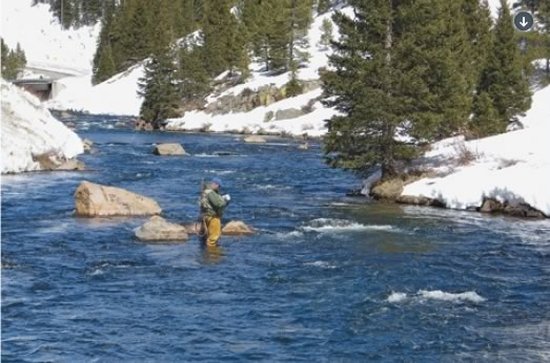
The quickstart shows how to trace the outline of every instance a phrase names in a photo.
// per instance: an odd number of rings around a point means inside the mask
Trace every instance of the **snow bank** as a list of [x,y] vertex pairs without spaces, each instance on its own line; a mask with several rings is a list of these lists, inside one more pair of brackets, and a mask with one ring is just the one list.
[[124,115],[138,115],[143,99],[138,94],[138,80],[144,76],[144,64],[140,63],[117,75],[97,85],[93,86],[91,82],[91,75],[79,77],[69,77],[56,82],[55,86],[57,90],[56,96],[45,104],[50,108],[61,110],[74,110],[97,114]]
[[38,99],[33,96],[2,80],[1,85],[1,108],[2,112],[1,125],[1,173],[14,173],[39,169],[39,164],[33,161],[32,155],[46,153],[54,150],[67,159],[72,158],[83,152],[83,145],[81,139],[72,131],[53,117],[47,109],[41,105]]
[[91,74],[93,58],[100,30],[100,25],[83,27],[78,29],[63,30],[61,26],[51,13],[47,4],[39,4],[32,6],[32,0],[1,0],[1,33],[4,40],[11,49],[19,42],[26,54],[28,66],[65,72],[75,74]]
[[[445,175],[439,177],[422,179],[406,186],[402,195],[422,196],[437,199],[445,203],[448,208],[461,209],[480,207],[485,196],[502,201],[527,203],[550,217],[550,102],[550,86],[535,93],[532,107],[522,119],[525,129],[465,142],[463,138],[456,138],[434,144],[431,151],[425,153],[425,160],[438,160],[439,165],[434,170]],[[471,163],[463,166],[453,164],[464,150],[468,150],[476,159]]]

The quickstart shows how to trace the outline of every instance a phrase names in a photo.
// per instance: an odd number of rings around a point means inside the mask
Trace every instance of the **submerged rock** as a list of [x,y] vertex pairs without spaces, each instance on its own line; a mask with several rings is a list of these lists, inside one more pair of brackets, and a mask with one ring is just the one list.
[[150,198],[119,188],[96,184],[86,181],[80,184],[75,193],[75,207],[77,216],[92,217],[119,216],[138,216],[160,214],[162,210],[156,201]]
[[153,216],[144,224],[135,230],[135,236],[142,241],[186,241],[188,238],[186,228],[178,224],[168,222],[163,218],[159,216]]
[[[249,226],[241,221],[231,221],[226,223],[222,229],[222,235],[233,236],[247,236],[252,235],[256,233],[255,229]],[[193,234],[198,235],[201,230],[201,223],[197,222],[183,224],[188,234]]]
[[255,234],[256,232],[253,228],[241,221],[229,221],[222,229],[222,235],[241,236],[247,236]]
[[88,139],[83,139],[83,144],[84,152],[89,153],[91,152],[93,144],[94,144],[93,141],[92,141]]
[[251,135],[244,138],[244,140],[245,143],[265,143],[267,142],[265,138],[261,136],[257,135]]
[[165,144],[158,144],[153,151],[154,155],[166,156],[176,156],[185,155],[186,153],[184,149],[181,144],[175,143],[167,143]]
[[66,171],[83,171],[87,168],[86,167],[84,163],[76,159],[71,159],[64,162],[55,169],[55,170]]

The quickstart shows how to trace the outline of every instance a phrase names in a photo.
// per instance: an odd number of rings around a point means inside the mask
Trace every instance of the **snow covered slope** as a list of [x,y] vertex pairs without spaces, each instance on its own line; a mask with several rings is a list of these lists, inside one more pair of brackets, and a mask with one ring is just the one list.
[[72,131],[53,117],[47,109],[41,105],[39,100],[30,94],[6,82],[1,79],[1,173],[14,173],[35,170],[39,170],[39,164],[33,160],[32,156],[54,151],[66,159],[70,159],[83,152],[83,145],[81,139]]
[[53,70],[78,75],[91,73],[93,59],[100,30],[100,25],[83,27],[78,29],[63,30],[61,26],[51,13],[47,4],[39,4],[32,6],[32,0],[1,0],[1,36],[10,48],[14,48],[19,42],[27,57],[28,66],[43,69]]
[[[480,207],[485,196],[502,201],[527,203],[550,217],[550,85],[534,94],[532,108],[522,120],[525,129],[465,142],[463,138],[457,138],[436,143],[425,156],[429,160],[438,160],[441,166],[434,168],[443,176],[423,179],[406,186],[402,195],[423,196],[440,200],[449,208],[460,209]],[[465,149],[476,159],[464,166],[457,165],[453,167],[453,162],[460,158]]]
[[56,82],[56,87],[58,91],[55,97],[46,103],[47,107],[60,110],[72,110],[88,112],[94,114],[129,115],[138,115],[143,99],[138,94],[138,80],[143,76],[144,70],[143,64],[137,64],[126,71],[116,75],[109,79],[97,85],[93,86],[91,82],[91,75],[65,78]]

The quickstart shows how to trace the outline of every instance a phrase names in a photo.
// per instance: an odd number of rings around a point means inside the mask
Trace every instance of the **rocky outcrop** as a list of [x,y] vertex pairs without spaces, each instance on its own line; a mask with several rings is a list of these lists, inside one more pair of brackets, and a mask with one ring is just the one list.
[[423,206],[428,206],[442,208],[446,207],[445,203],[444,203],[439,200],[431,198],[419,196],[402,195],[395,198],[395,202],[399,204],[403,204]]
[[247,236],[252,235],[256,233],[255,230],[241,221],[229,221],[222,229],[222,235],[237,236]]
[[372,187],[370,194],[373,198],[381,200],[396,200],[400,196],[403,191],[404,187],[404,181],[400,178],[391,179],[379,182]]
[[297,118],[304,115],[305,114],[304,110],[296,108],[288,108],[290,109],[286,109],[278,110],[275,114],[275,120],[279,121],[280,120],[284,120]]
[[167,156],[179,156],[187,154],[181,144],[173,143],[165,143],[167,144],[162,144],[156,145],[153,151],[154,155]]
[[61,171],[80,171],[85,170],[85,164],[82,162],[74,158],[70,159],[65,159],[63,154],[52,151],[36,155],[32,155],[33,161],[39,163],[39,170],[48,171],[52,171],[56,170]]
[[156,201],[150,198],[119,188],[95,184],[84,180],[79,186],[76,191],[74,196],[75,200],[76,215],[84,217],[128,216],[138,216],[160,214],[162,210]]
[[186,228],[178,224],[168,222],[163,218],[159,216],[153,216],[144,224],[135,230],[135,235],[139,240],[152,242],[159,241],[186,241],[188,238]]
[[[209,104],[205,107],[205,112],[215,115],[222,114],[226,114],[232,112],[248,112],[260,106],[267,106],[284,99],[288,97],[285,85],[279,88],[272,84],[267,84],[255,90],[247,88],[237,95],[226,95],[219,97],[216,101]],[[318,80],[301,81],[302,89],[304,93],[311,91],[320,87],[322,83]]]
[[492,198],[484,198],[482,205],[479,207],[478,211],[483,213],[502,214],[508,215],[516,217],[527,218],[545,218],[546,216],[540,211],[532,207],[528,204],[524,203],[514,203],[506,201],[502,202]]
[[251,135],[246,137],[242,140],[246,143],[266,143],[267,141],[264,137],[256,135]]
[[139,131],[153,131],[154,129],[153,125],[152,124],[141,119],[137,119],[135,122],[135,129]]

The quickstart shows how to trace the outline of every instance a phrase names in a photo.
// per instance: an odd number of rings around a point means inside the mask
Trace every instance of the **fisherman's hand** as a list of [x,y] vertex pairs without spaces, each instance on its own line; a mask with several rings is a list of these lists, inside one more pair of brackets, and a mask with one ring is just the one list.
[[226,194],[221,197],[227,202],[229,202],[231,200],[231,196],[228,194]]

